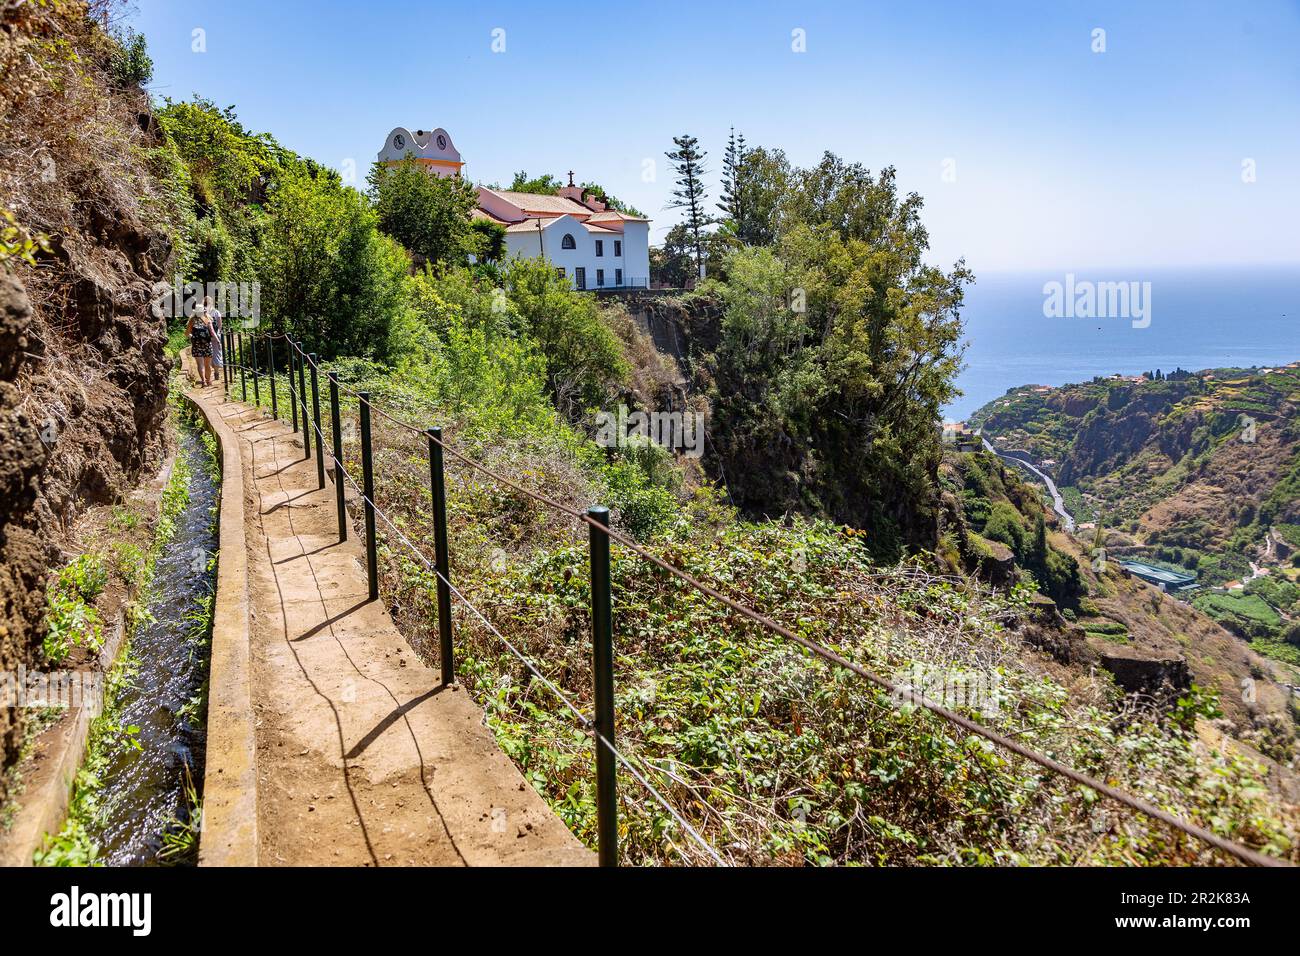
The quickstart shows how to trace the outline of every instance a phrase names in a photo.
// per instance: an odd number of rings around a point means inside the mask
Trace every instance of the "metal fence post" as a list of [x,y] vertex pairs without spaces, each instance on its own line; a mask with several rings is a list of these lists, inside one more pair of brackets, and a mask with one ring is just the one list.
[[255,407],[260,411],[260,381],[258,357],[257,337],[254,333],[249,336],[250,343],[252,350],[252,362],[251,367],[253,380]]
[[[298,390],[302,400],[303,432],[305,459],[310,459],[312,455],[312,441],[311,426],[308,418],[307,403],[306,373],[305,368],[307,361],[306,353],[301,351],[301,343],[299,343],[298,370],[299,386]],[[319,430],[319,402],[317,394],[316,371],[313,366],[312,373],[312,392],[315,404],[315,425]],[[320,488],[324,487],[323,471],[318,467],[320,478]]]
[[[297,433],[298,428],[297,399],[297,391],[295,385],[296,361],[296,351],[295,344],[291,337],[286,334],[286,341],[288,353],[288,376],[287,380],[290,393],[293,432]],[[304,421],[306,416],[305,399],[304,395]]]
[[449,584],[449,558],[443,452],[441,441],[441,427],[428,428],[430,472],[430,482],[435,531],[435,566],[437,573],[437,595],[441,667],[441,679],[443,686],[455,681],[451,611],[451,596]]
[[223,327],[219,335],[219,342],[222,360],[221,375],[223,383],[223,390],[224,394],[228,399],[229,393],[229,361],[231,357],[231,353],[227,347],[229,340],[229,331]]
[[616,785],[615,736],[612,621],[610,575],[609,509],[597,506],[588,509],[593,657],[594,701],[594,729],[597,737],[593,742],[596,752],[596,791],[599,865],[618,866]]
[[371,433],[370,392],[358,392],[359,402],[363,480],[366,554],[370,601],[378,599],[377,554],[374,499],[373,464]]
[[334,461],[334,477],[338,515],[338,526],[340,543],[347,540],[347,520],[344,485],[338,380],[336,371],[329,372],[333,455]]
[[[310,353],[311,369],[311,391],[314,421],[318,482],[318,489],[325,489],[325,476],[323,452],[323,443],[321,427],[321,416],[318,385],[317,358],[316,353]],[[310,435],[305,435],[309,446],[311,439]],[[306,413],[304,408],[304,419]]]
[[274,350],[274,336],[268,336],[267,341],[268,367],[268,371],[270,386],[270,393],[272,417],[278,420],[277,390],[276,387],[276,372]]
[[236,333],[236,347],[241,383],[242,402],[247,402],[247,386],[244,359],[244,337],[242,333]]

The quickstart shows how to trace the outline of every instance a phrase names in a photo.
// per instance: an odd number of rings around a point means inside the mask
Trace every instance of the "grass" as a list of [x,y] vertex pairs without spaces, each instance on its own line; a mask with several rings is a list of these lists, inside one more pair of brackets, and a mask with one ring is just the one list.
[[1256,638],[1251,641],[1251,647],[1262,655],[1296,666],[1300,666],[1300,646],[1272,638]]
[[1079,623],[1087,634],[1097,636],[1118,644],[1128,644],[1128,629],[1123,623],[1105,618],[1086,618]]
[[1197,596],[1192,602],[1195,607],[1219,621],[1235,622],[1250,628],[1264,628],[1271,632],[1280,627],[1282,620],[1277,611],[1258,595],[1238,592],[1207,592]]
[[101,556],[89,553],[80,555],[58,572],[57,578],[46,594],[46,636],[41,646],[46,662],[56,666],[68,658],[74,647],[82,647],[97,652],[103,645],[103,622],[93,603],[105,587],[108,579],[108,571]]
[[[1055,777],[966,737],[925,713],[905,711],[869,686],[747,622],[617,547],[613,564],[619,747],[682,816],[731,862],[758,864],[857,864],[1156,863],[1214,861],[1214,853],[1172,842],[1163,828],[1098,807]],[[904,671],[917,662],[996,677],[1003,706],[989,722],[1028,744],[1271,853],[1294,854],[1294,821],[1269,803],[1256,767],[1232,755],[1199,752],[1190,735],[1134,714],[1117,725],[1110,705],[1082,703],[1023,663],[1019,639],[1008,630],[1025,612],[1023,595],[997,595],[967,580],[938,576],[920,564],[877,567],[851,533],[819,522],[743,523],[706,487],[689,496],[646,543],[665,559],[847,656],[885,673]],[[453,580],[545,675],[584,710],[592,705],[586,548],[578,527],[482,476],[453,466],[448,489]],[[455,616],[459,677],[486,712],[488,726],[527,779],[581,841],[595,844],[593,748],[561,703],[458,603]],[[375,430],[378,503],[413,540],[431,548],[426,462],[419,442],[382,425]],[[621,855],[625,863],[651,865],[711,862],[638,782],[620,770]],[[432,576],[380,527],[382,597],[423,659],[436,662],[436,607]],[[600,500],[599,480],[554,445],[480,435],[482,454],[517,480],[574,502]],[[1097,818],[1110,836],[1098,842],[1093,835]]]

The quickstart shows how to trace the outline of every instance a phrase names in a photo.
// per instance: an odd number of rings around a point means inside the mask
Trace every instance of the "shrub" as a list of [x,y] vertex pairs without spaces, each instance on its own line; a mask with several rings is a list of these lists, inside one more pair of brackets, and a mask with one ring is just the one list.
[[152,78],[154,65],[147,51],[146,37],[129,28],[123,36],[116,38],[117,45],[110,59],[109,72],[112,83],[119,89],[124,89],[146,85]]
[[575,421],[588,411],[603,406],[614,386],[624,381],[628,371],[616,337],[602,321],[593,296],[576,292],[545,259],[515,259],[505,273],[505,291],[524,322],[524,329],[531,335],[546,360],[547,383],[556,406],[569,421]]
[[102,644],[102,621],[92,602],[103,590],[107,582],[107,570],[98,556],[88,554],[80,556],[60,571],[52,587],[46,593],[46,635],[42,648],[45,657],[52,664],[58,664],[67,658],[74,646],[86,647],[97,651]]
[[1023,554],[1024,550],[1026,531],[1019,512],[1007,502],[997,502],[992,505],[983,533],[984,537],[1004,543],[1018,555]]
[[603,471],[603,477],[609,490],[608,504],[631,534],[642,540],[651,538],[661,530],[676,516],[678,509],[676,498],[670,491],[653,483],[636,461],[621,458],[609,464]]

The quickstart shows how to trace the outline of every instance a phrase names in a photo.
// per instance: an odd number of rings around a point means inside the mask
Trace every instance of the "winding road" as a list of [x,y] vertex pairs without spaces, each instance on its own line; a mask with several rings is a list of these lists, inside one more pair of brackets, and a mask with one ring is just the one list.
[[1001,452],[996,449],[988,440],[981,435],[981,440],[985,449],[993,453],[1004,460],[1012,462],[1022,466],[1038,477],[1045,485],[1053,500],[1053,509],[1061,517],[1064,528],[1067,532],[1073,532],[1075,528],[1075,521],[1065,508],[1063,499],[1053,479],[1031,462],[1014,454]]

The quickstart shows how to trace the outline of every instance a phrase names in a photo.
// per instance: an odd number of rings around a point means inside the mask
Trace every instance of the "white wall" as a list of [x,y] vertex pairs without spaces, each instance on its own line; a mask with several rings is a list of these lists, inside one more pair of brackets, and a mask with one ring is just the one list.
[[[586,271],[586,289],[595,288],[595,272],[596,264],[594,239],[580,221],[570,216],[564,216],[555,220],[544,231],[545,254],[555,267],[565,269],[566,276],[572,281],[575,277],[575,269],[582,266]],[[567,234],[574,238],[575,249],[569,250],[562,249],[563,240]]]
[[649,274],[649,223],[642,221],[627,221],[624,225],[623,245],[624,269],[624,281],[635,279],[648,284]]
[[[603,269],[605,273],[605,287],[613,287],[616,281],[616,270],[621,269],[624,282],[635,279],[644,283],[649,277],[648,252],[648,223],[630,222],[625,224],[626,233],[590,233],[578,219],[568,216],[556,218],[549,226],[543,228],[540,245],[536,228],[530,228],[522,232],[508,232],[506,238],[506,257],[537,257],[543,253],[555,268],[564,268],[566,276],[573,282],[576,268],[583,267],[586,271],[586,290],[598,289],[597,270]],[[564,234],[573,235],[575,248],[571,250],[562,249]],[[604,244],[603,256],[596,257],[595,246],[597,239]],[[621,242],[622,255],[614,255],[615,241]]]

